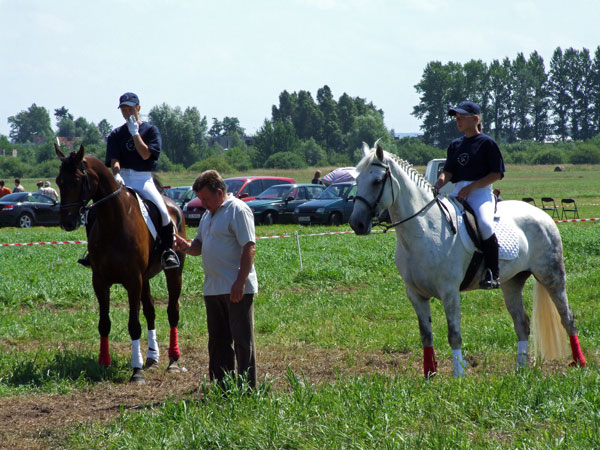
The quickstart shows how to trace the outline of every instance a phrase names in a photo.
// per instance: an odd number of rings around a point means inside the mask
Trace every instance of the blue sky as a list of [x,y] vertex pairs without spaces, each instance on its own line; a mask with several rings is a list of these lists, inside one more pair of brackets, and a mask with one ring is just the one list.
[[105,118],[115,127],[123,121],[116,107],[119,95],[128,90],[139,94],[144,112],[161,103],[183,107],[196,106],[211,124],[213,117],[236,116],[249,133],[255,132],[270,115],[281,91],[309,90],[316,98],[316,90],[327,84],[337,99],[342,93],[365,98],[384,110],[386,126],[400,132],[417,132],[421,123],[410,114],[419,100],[414,88],[429,61],[464,63],[474,58],[487,62],[537,50],[548,64],[555,47],[589,48],[592,54],[600,43],[600,3],[596,0],[565,1],[546,0],[479,2],[444,0],[200,0],[94,1],[68,0],[0,0],[0,134],[9,135],[8,117],[26,109],[33,103],[47,108],[52,116],[55,109],[65,105],[75,117],[81,116],[96,123]]

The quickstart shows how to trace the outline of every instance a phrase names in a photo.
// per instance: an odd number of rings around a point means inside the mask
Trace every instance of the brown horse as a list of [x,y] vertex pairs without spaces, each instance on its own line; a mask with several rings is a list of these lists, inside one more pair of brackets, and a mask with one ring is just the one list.
[[[92,155],[84,155],[84,147],[66,157],[55,143],[55,151],[62,162],[56,181],[61,193],[60,222],[63,229],[70,232],[79,226],[82,212],[94,208],[96,219],[88,234],[88,249],[92,271],[92,284],[99,303],[100,365],[109,366],[111,362],[108,345],[108,338],[111,326],[109,314],[110,288],[113,284],[122,284],[128,293],[129,309],[128,329],[132,342],[132,361],[133,373],[130,382],[144,383],[140,346],[141,328],[139,318],[140,302],[147,322],[149,344],[156,345],[156,339],[150,340],[151,333],[155,336],[155,315],[154,300],[151,295],[149,280],[161,271],[160,253],[154,251],[154,240],[143,218],[138,201],[130,191],[119,184],[104,163]],[[185,255],[179,252],[180,268],[165,271],[169,299],[167,311],[171,329],[170,338],[168,371],[177,373],[180,369],[177,364],[180,354],[177,339],[177,327],[179,319],[179,299],[182,283],[182,273]],[[185,236],[185,227],[181,210],[172,200],[164,197],[171,216],[181,236]],[[158,348],[154,349],[149,345],[145,367],[156,367],[158,362]]]

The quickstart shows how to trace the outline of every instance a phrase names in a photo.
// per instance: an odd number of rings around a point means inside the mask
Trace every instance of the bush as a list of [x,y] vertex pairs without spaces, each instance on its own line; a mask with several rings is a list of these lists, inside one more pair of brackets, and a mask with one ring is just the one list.
[[225,173],[229,173],[234,172],[232,168],[227,162],[224,157],[220,156],[213,156],[197,162],[188,168],[189,171],[194,172],[203,172],[207,170],[215,170],[221,174]]
[[15,177],[23,178],[29,175],[30,171],[30,166],[25,163],[18,158],[12,157],[7,157],[0,158],[0,177],[9,179]]
[[48,178],[53,179],[58,175],[61,162],[57,157],[47,160],[31,168],[30,176],[36,178]]
[[555,149],[544,150],[538,151],[534,156],[532,160],[532,164],[561,164],[565,161],[562,153],[560,150],[553,148]]
[[239,171],[246,171],[252,169],[252,164],[251,159],[244,147],[236,146],[231,148],[225,152],[225,159],[228,164],[232,167]]
[[570,153],[570,162],[574,164],[600,164],[600,147],[596,146],[591,143],[583,143]]
[[288,169],[292,169],[303,168],[308,167],[306,163],[300,156],[295,153],[291,152],[277,152],[269,157],[265,163],[265,168]]

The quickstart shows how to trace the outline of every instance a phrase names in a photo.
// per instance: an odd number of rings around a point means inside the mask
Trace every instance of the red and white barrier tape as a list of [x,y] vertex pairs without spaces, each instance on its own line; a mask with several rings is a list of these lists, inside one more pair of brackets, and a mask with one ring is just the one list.
[[[81,244],[87,244],[87,241],[49,241],[45,242],[15,243],[8,243],[0,244],[0,247],[34,246],[47,245]],[[338,232],[329,232],[317,233],[302,235],[298,235],[298,237],[308,237],[321,236],[334,235],[353,234],[353,231],[340,231]],[[593,222],[599,222],[600,218],[585,218],[581,219],[555,220],[555,223]],[[296,234],[286,234],[282,235],[262,236],[256,236],[256,240],[265,239],[275,239],[296,237]],[[372,230],[372,232],[382,232],[382,230]],[[191,239],[187,240],[191,242]]]
[[560,220],[556,220],[555,223],[563,223],[582,222],[589,222],[600,221],[600,218],[585,218],[581,219],[574,219]]

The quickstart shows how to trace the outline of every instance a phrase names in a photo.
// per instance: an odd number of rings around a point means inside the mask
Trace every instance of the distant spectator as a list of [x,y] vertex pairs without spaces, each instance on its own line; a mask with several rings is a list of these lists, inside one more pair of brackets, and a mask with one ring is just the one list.
[[51,187],[51,185],[50,181],[44,181],[44,186],[39,192],[49,197],[55,199],[53,200],[58,201],[58,193],[55,189]]
[[494,190],[493,188],[493,194],[495,195],[498,202],[503,200],[501,196],[501,192],[500,189],[495,188]]
[[43,182],[41,180],[36,183],[36,184],[38,188],[38,193],[43,194]]
[[15,186],[12,192],[14,193],[19,192],[24,192],[24,187],[20,184],[20,180],[19,178],[15,178],[14,181]]
[[7,187],[5,187],[5,183],[4,180],[0,180],[0,198],[11,193],[11,190]]
[[315,173],[313,178],[311,182],[313,184],[323,184],[322,180],[321,179],[321,171],[319,170],[318,169]]

